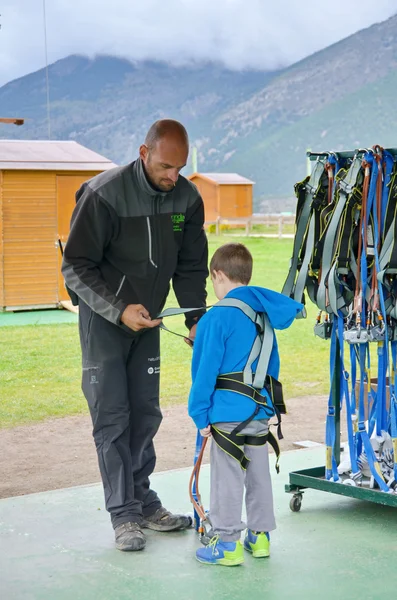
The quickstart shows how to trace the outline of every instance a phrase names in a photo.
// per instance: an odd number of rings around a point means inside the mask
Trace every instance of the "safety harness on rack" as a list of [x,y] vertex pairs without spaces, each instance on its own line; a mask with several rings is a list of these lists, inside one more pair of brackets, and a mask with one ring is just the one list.
[[[304,304],[304,294],[309,266],[313,253],[315,241],[320,230],[320,217],[321,209],[326,205],[328,196],[328,187],[332,184],[325,167],[325,161],[318,159],[314,167],[311,175],[301,182],[296,184],[295,191],[298,200],[295,225],[296,229],[292,256],[288,275],[283,288],[282,293]],[[305,317],[306,313],[304,309],[297,317]]]
[[[274,342],[274,331],[265,313],[256,311],[246,303],[236,298],[225,298],[213,305],[212,310],[223,307],[236,308],[243,312],[255,325],[257,333],[246,364],[243,371],[222,374],[217,377],[216,390],[229,391],[249,397],[255,402],[256,406],[251,416],[241,423],[231,432],[226,432],[216,427],[211,427],[212,435],[215,442],[220,448],[238,461],[243,469],[247,468],[249,461],[244,452],[244,445],[261,446],[269,442],[276,454],[276,471],[279,472],[280,449],[276,438],[270,430],[266,435],[254,436],[245,435],[241,433],[258,414],[261,407],[265,409],[270,417],[275,414],[277,418],[277,438],[282,440],[281,423],[281,414],[286,414],[286,409],[283,397],[282,384],[272,376],[267,373]],[[177,315],[187,312],[197,311],[197,308],[181,309],[171,309],[162,312],[158,318]],[[252,370],[255,363],[255,371]],[[266,395],[262,394],[265,389]]]
[[349,306],[349,298],[344,295],[351,293],[349,283],[350,263],[350,252],[353,228],[355,221],[355,213],[357,204],[361,198],[359,182],[362,177],[362,168],[360,156],[355,156],[349,169],[339,173],[337,179],[337,190],[334,209],[328,223],[324,234],[322,250],[321,268],[316,299],[316,304],[321,311],[334,312],[332,306],[338,311],[347,312],[346,305]]

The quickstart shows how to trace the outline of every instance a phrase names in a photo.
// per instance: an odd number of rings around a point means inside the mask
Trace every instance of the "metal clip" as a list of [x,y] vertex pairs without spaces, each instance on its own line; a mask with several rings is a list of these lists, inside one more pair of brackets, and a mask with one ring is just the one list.
[[369,340],[369,336],[367,330],[360,327],[355,327],[344,331],[343,337],[346,342],[350,344],[366,344]]
[[[200,520],[199,537],[201,543],[206,547],[214,536],[215,535],[210,522],[209,517],[208,515],[206,521]],[[209,515],[208,511],[206,511],[206,514]]]
[[370,327],[370,328],[368,333],[370,342],[381,342],[385,341],[385,328],[382,326],[377,325]]
[[314,327],[314,334],[322,339],[330,339],[332,330],[332,324],[330,321],[326,321],[321,323],[316,323]]

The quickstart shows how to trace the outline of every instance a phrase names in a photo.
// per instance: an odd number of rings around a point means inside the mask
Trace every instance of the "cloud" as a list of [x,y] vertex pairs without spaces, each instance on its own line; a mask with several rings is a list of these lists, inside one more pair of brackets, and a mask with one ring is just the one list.
[[[278,0],[154,0],[46,0],[48,48],[49,63],[76,52],[91,56],[102,53],[118,55],[134,60],[151,59],[163,60],[178,64],[201,61],[217,60],[234,69],[249,68],[272,69],[292,63],[371,24],[384,20],[396,12],[395,0],[335,0],[331,3],[320,3],[316,0]],[[44,67],[43,0],[2,0],[0,12],[0,84]]]

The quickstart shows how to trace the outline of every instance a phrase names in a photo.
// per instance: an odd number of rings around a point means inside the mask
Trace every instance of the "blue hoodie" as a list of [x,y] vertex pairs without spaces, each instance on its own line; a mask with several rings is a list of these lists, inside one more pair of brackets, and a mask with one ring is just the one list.
[[[218,422],[242,422],[253,414],[257,405],[252,399],[232,391],[215,390],[217,377],[222,374],[242,371],[246,364],[257,333],[255,325],[240,309],[233,307],[215,307],[207,312],[198,323],[192,359],[192,384],[188,405],[189,414],[199,429]],[[284,329],[290,326],[298,313],[303,309],[302,305],[283,295],[265,288],[250,286],[241,286],[229,292],[225,298],[236,298],[248,304],[257,312],[265,312],[274,329]],[[278,380],[280,365],[277,342],[275,336],[267,373]],[[274,415],[274,409],[267,391],[264,388],[260,394],[268,398],[268,408],[261,407],[254,419],[266,419]],[[252,365],[255,371],[257,361]]]

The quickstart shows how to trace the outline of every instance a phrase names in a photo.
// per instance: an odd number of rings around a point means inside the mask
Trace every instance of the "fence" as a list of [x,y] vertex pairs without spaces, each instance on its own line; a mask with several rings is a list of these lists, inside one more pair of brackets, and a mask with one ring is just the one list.
[[[295,221],[294,215],[270,214],[264,214],[262,215],[253,215],[249,217],[244,217],[233,219],[219,217],[213,221],[206,221],[205,226],[207,228],[215,226],[215,234],[218,235],[225,230],[231,235],[230,230],[237,228],[244,228],[246,236],[282,238],[294,238],[294,232],[285,232],[285,227],[293,228]],[[257,225],[264,226],[277,232],[268,232],[264,231],[259,233],[253,233],[253,227]]]

